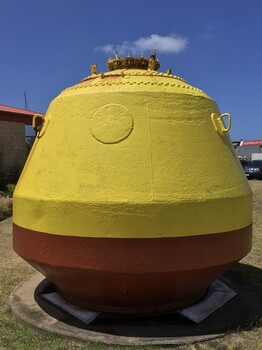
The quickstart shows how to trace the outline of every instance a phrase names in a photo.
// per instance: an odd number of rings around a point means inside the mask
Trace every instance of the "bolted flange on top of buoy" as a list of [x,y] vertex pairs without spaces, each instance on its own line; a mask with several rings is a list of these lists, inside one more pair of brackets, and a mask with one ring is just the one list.
[[152,51],[150,54],[150,58],[145,58],[143,54],[140,58],[135,57],[131,57],[128,53],[128,57],[119,58],[117,51],[114,59],[109,59],[107,63],[107,68],[108,66],[109,71],[111,71],[119,69],[138,69],[153,70],[157,71],[160,67],[160,63],[156,58],[156,53]]

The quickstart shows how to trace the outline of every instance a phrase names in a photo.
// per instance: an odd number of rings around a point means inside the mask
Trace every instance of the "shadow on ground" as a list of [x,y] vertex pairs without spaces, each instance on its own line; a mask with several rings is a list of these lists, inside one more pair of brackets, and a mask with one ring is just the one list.
[[225,334],[231,331],[249,330],[261,324],[262,306],[262,269],[241,263],[237,263],[233,268],[222,276],[220,280],[237,293],[236,296],[201,322],[197,324],[184,317],[176,311],[171,312],[159,315],[143,316],[133,316],[109,314],[102,313],[93,321],[87,325],[58,307],[53,305],[40,296],[46,293],[55,292],[55,286],[51,284],[48,280],[45,280],[38,286],[36,294],[36,300],[43,310],[58,320],[73,326],[90,331],[118,336],[148,338],[149,337],[192,337],[204,336],[214,334]]

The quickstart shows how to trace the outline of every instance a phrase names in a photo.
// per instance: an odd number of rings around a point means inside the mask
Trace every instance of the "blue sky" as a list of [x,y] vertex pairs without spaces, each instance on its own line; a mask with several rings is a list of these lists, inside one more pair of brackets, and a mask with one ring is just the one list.
[[124,55],[129,51],[140,56],[140,49],[146,55],[152,50],[156,51],[161,64],[161,72],[172,67],[172,73],[184,78],[191,84],[203,90],[218,103],[221,113],[230,113],[232,117],[231,139],[262,139],[262,91],[261,87],[262,69],[262,0],[166,0],[152,1],[60,0],[0,0],[1,19],[0,24],[0,103],[24,108],[24,91],[26,91],[31,110],[45,112],[51,100],[67,87],[73,85],[89,74],[91,64],[96,62],[99,71],[106,71],[106,62],[109,56],[113,57],[116,48]]

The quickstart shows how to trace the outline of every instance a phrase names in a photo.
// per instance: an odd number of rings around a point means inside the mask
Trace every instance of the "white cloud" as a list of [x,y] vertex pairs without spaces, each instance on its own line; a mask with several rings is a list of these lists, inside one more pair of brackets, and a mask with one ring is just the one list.
[[95,51],[100,51],[104,52],[108,54],[114,54],[115,51],[118,51],[119,55],[123,55],[128,53],[133,54],[141,54],[147,51],[155,51],[158,53],[172,53],[177,54],[183,51],[187,48],[188,42],[189,41],[185,38],[174,34],[170,34],[166,36],[162,36],[157,34],[152,34],[148,37],[141,37],[133,42],[125,41],[121,44],[114,45],[112,44],[107,44],[103,46],[99,46],[95,48]]

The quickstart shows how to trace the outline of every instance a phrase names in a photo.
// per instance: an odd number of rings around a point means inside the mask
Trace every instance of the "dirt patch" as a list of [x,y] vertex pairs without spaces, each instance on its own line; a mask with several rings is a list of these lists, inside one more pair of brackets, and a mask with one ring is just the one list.
[[2,221],[11,216],[12,214],[13,201],[12,198],[1,196],[0,197],[0,221]]

